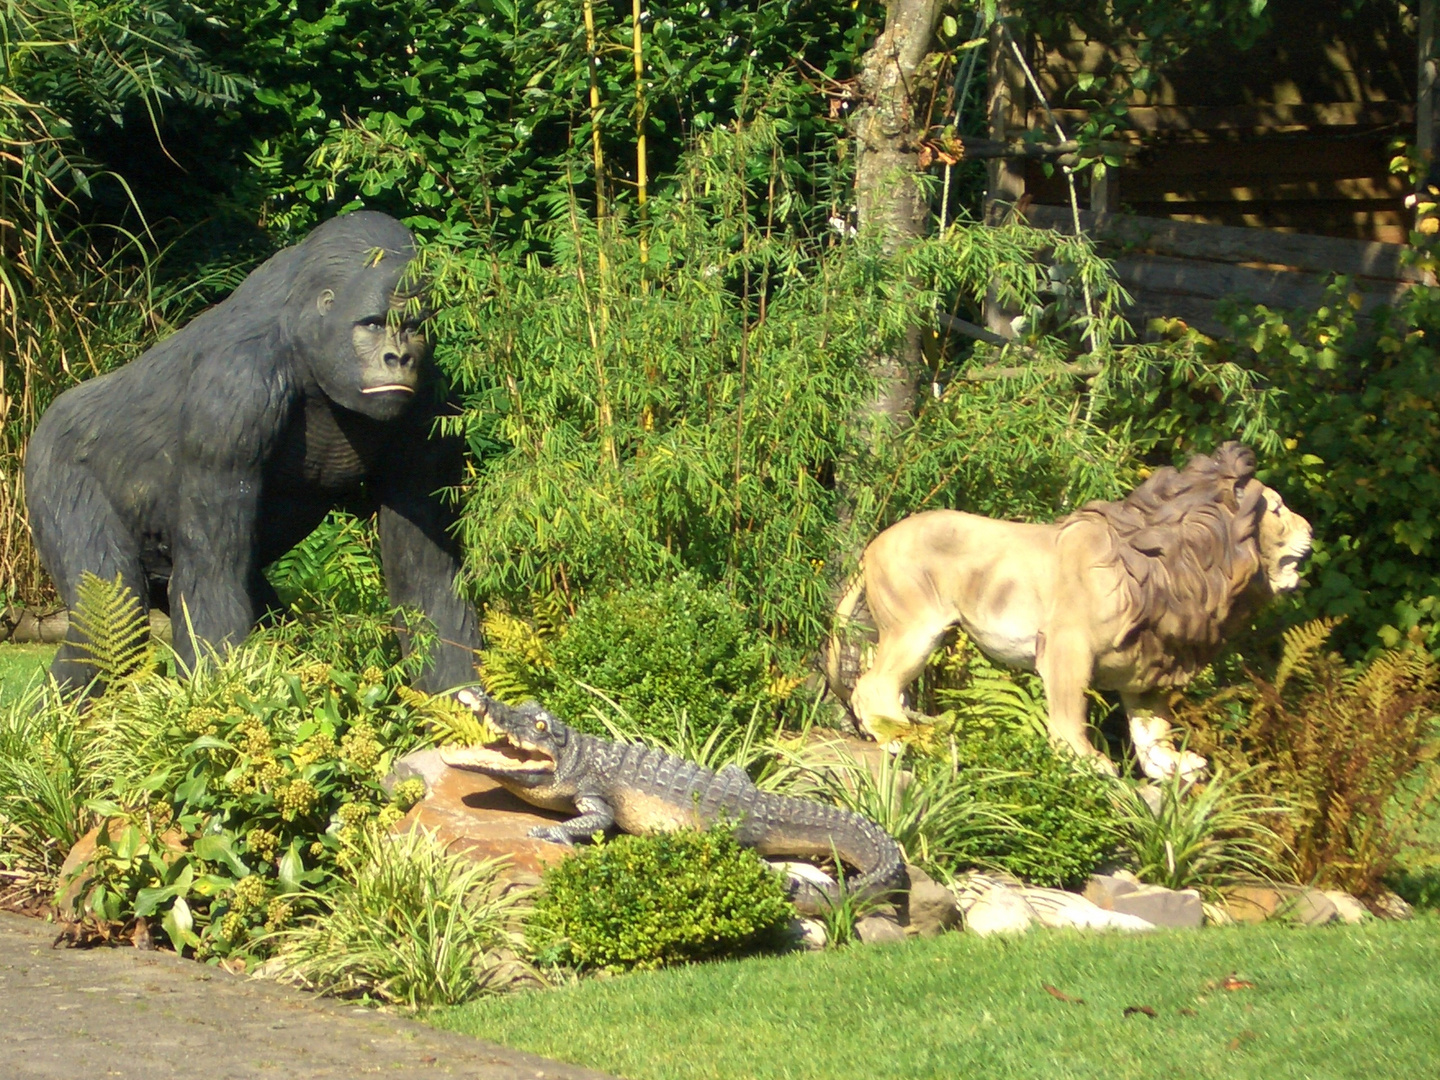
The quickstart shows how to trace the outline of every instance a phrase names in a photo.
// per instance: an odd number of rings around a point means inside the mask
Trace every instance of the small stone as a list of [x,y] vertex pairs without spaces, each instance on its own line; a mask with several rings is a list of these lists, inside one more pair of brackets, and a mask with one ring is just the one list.
[[877,912],[865,916],[857,920],[854,927],[856,937],[860,942],[869,945],[904,941],[906,935],[895,914]]
[[1136,786],[1135,793],[1156,818],[1160,817],[1163,806],[1163,796],[1161,790],[1153,784],[1142,782]]
[[1322,890],[1322,894],[1334,905],[1341,921],[1348,924],[1353,924],[1371,920],[1375,917],[1364,904],[1356,898],[1348,893],[1338,890]]
[[1412,918],[1414,914],[1414,908],[1394,891],[1384,890],[1374,899],[1374,909],[1376,914],[1387,919],[1403,920]]
[[1282,911],[1290,918],[1304,926],[1318,926],[1340,921],[1340,916],[1336,905],[1319,890],[1307,888],[1296,895]]
[[905,909],[905,921],[912,932],[923,937],[930,937],[959,927],[963,921],[960,905],[953,892],[937,883],[918,867],[906,865],[910,886]]
[[824,924],[820,920],[801,917],[791,920],[787,929],[796,948],[806,951],[822,951],[828,943],[828,934]]
[[823,890],[835,889],[836,884],[834,878],[824,871],[812,864],[800,861],[767,860],[771,866],[792,880],[808,883],[817,886]]

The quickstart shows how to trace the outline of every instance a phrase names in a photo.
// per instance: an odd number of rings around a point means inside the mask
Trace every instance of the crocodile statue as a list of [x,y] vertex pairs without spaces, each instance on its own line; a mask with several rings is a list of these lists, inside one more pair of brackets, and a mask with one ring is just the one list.
[[[512,708],[476,690],[460,690],[455,697],[500,736],[482,746],[442,746],[441,759],[449,766],[488,775],[525,802],[547,809],[578,814],[567,821],[531,829],[532,836],[567,845],[614,827],[631,834],[649,834],[733,822],[737,841],[761,855],[836,858],[858,872],[844,888],[849,896],[871,898],[903,894],[909,884],[900,847],[879,826],[860,815],[813,801],[760,791],[741,768],[731,764],[718,772],[655,748],[604,739],[574,730],[533,701]],[[791,876],[791,899],[802,912],[815,913],[840,903],[840,889]]]

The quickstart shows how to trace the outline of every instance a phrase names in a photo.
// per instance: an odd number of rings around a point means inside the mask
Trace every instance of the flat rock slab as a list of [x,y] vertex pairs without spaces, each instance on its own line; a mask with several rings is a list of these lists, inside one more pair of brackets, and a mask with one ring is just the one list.
[[388,1077],[451,1076],[477,1080],[607,1080],[604,1074],[514,1051],[389,1015],[320,998],[282,986],[236,976],[165,953],[118,949],[51,949],[54,925],[0,912],[0,999],[7,1004],[0,1016],[0,1074],[8,1080],[72,1080],[76,1077],[117,1077],[126,1080],[232,1080],[347,1080],[376,1073]]
[[[409,756],[397,769],[397,774],[421,776],[427,783],[428,795],[395,825],[395,831],[408,831],[418,827],[432,832],[448,851],[477,859],[510,856],[512,867],[502,875],[514,880],[529,881],[546,867],[563,859],[571,850],[562,845],[528,836],[531,827],[549,825],[575,816],[571,813],[549,812],[527,804],[484,775],[438,764],[438,752],[428,751]],[[426,755],[435,755],[433,764]]]

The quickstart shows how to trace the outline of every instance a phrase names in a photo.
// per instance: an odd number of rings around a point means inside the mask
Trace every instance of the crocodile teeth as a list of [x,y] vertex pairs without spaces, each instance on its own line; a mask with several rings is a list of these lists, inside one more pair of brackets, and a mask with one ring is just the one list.
[[544,756],[532,756],[525,750],[502,744],[497,746],[476,747],[445,746],[440,748],[441,759],[447,766],[491,772],[554,772],[555,762]]

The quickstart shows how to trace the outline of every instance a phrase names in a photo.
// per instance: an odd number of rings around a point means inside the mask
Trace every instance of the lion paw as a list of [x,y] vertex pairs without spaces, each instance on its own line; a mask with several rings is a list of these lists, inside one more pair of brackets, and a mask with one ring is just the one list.
[[1149,779],[1159,781],[1168,780],[1178,773],[1182,781],[1193,782],[1202,779],[1208,772],[1208,761],[1193,752],[1177,750],[1173,747],[1157,743],[1144,749],[1140,754],[1141,769]]

